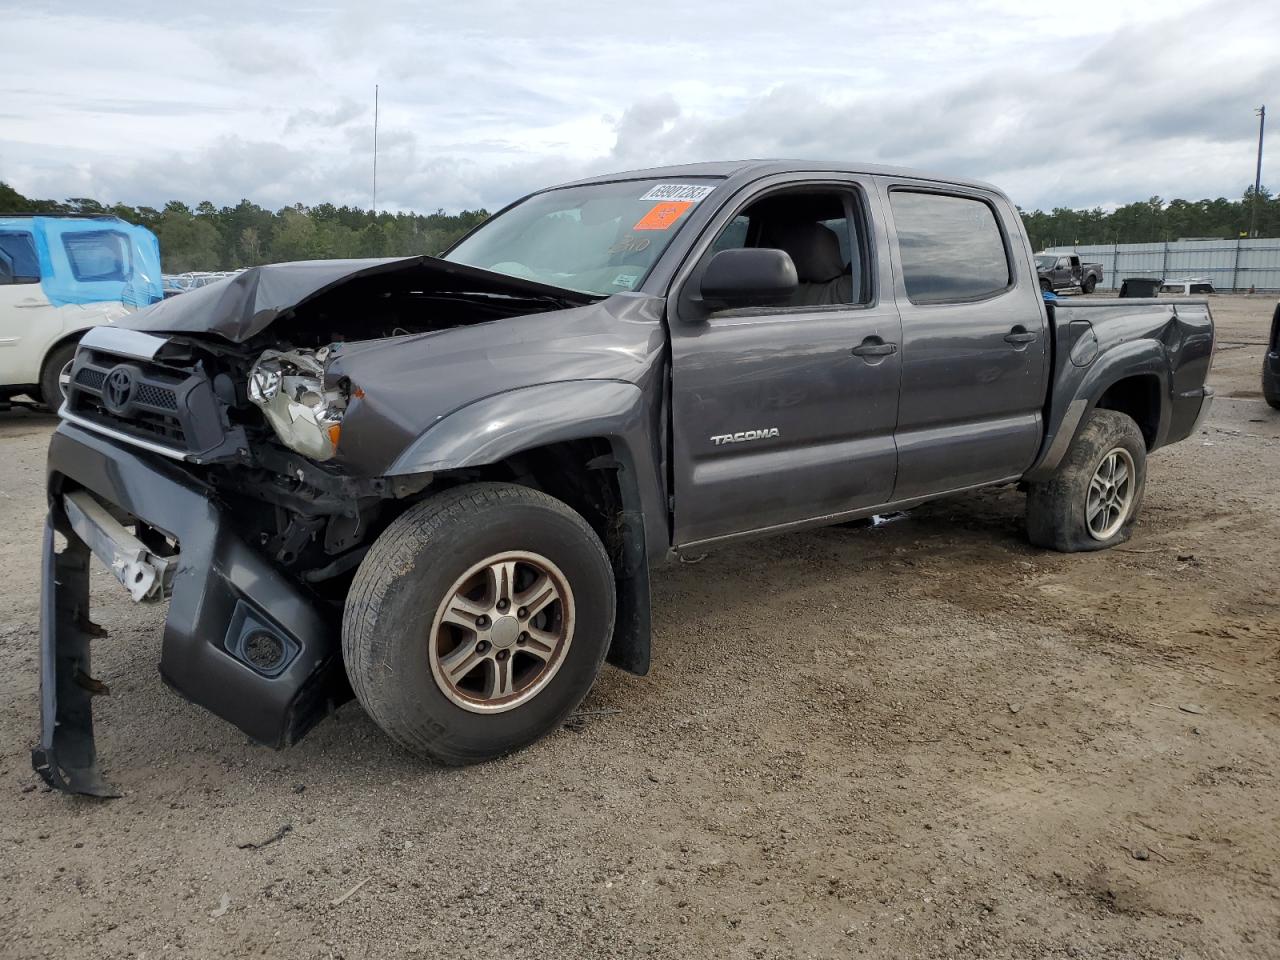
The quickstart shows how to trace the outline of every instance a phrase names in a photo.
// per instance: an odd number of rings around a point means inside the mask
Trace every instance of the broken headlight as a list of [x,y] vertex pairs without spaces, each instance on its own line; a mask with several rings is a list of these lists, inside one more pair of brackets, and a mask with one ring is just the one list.
[[314,460],[327,460],[335,454],[339,443],[341,422],[347,406],[348,394],[345,387],[325,387],[325,362],[331,351],[326,347],[319,350],[265,351],[251,370],[248,387],[248,398],[261,409],[280,440],[291,449]]

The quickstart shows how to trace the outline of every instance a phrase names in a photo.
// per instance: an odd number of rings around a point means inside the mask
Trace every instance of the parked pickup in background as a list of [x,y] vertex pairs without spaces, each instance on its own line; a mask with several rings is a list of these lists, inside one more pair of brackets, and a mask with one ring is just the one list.
[[114,322],[133,310],[162,299],[158,242],[150,231],[110,216],[0,215],[0,404],[23,393],[55,410],[62,401],[62,392],[78,340],[91,327]]
[[1036,254],[1035,261],[1040,287],[1043,291],[1055,291],[1063,289],[1080,288],[1084,294],[1091,294],[1103,277],[1103,264],[1082,262],[1078,256],[1061,254]]
[[1026,490],[1026,531],[1033,544],[1062,551],[1101,550],[1129,537],[1142,501],[1149,451],[1190,436],[1209,406],[1213,324],[1205,301],[1110,300],[1046,303],[1018,210],[990,185],[868,165],[750,161],[673,167],[599,177],[537,192],[505,208],[438,258],[294,263],[254,268],[90,332],[81,343],[49,454],[42,627],[42,736],[33,763],[53,787],[110,795],[96,760],[92,725],[88,561],[94,552],[139,602],[170,597],[159,664],[168,686],[272,747],[292,743],[352,692],[385,732],[412,751],[452,764],[484,760],[526,745],[556,727],[586,694],[604,661],[640,675],[650,666],[650,565],[737,541],[880,514],[974,488],[1017,484]]

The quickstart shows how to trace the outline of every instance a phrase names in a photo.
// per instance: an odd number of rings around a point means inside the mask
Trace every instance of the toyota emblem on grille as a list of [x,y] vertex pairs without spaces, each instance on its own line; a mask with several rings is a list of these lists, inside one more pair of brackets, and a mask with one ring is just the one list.
[[120,365],[111,370],[104,383],[102,396],[104,403],[113,413],[120,414],[129,403],[132,398],[135,387],[135,379],[133,370],[126,366]]

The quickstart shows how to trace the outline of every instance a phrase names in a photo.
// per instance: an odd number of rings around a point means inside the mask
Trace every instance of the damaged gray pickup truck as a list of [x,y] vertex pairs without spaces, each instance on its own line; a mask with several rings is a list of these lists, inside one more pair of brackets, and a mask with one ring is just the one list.
[[1023,484],[1030,541],[1063,552],[1107,547],[1128,537],[1142,500],[1148,452],[1190,435],[1209,405],[1213,329],[1206,303],[1192,299],[1043,302],[1031,250],[1014,205],[990,186],[872,166],[751,160],[604,176],[538,192],[504,209],[439,258],[291,263],[255,268],[90,332],[81,343],[49,454],[41,632],[42,730],[33,765],[56,788],[110,796],[97,760],[90,701],[104,686],[92,677],[88,564],[96,554],[137,601],[170,599],[158,667],[169,686],[269,746],[290,745],[353,692],[374,720],[408,750],[448,763],[478,762],[524,746],[556,727],[586,694],[604,661],[641,675],[650,665],[650,566],[686,551],[867,516],[987,485]]

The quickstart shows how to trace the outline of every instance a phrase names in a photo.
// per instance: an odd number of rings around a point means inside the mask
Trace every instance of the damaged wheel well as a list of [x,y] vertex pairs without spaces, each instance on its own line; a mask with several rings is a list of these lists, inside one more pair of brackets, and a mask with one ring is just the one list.
[[1149,451],[1154,446],[1159,429],[1161,410],[1159,378],[1151,375],[1141,375],[1122,379],[1109,386],[1097,403],[1097,408],[1112,410],[1126,414],[1138,424]]
[[566,503],[588,521],[606,547],[613,567],[618,594],[614,636],[608,655],[609,663],[637,674],[647,673],[650,651],[650,618],[648,572],[643,520],[633,474],[623,453],[607,437],[593,437],[555,443],[524,450],[492,464],[437,474],[423,496],[439,491],[443,487],[478,481],[512,482],[537,489]]

